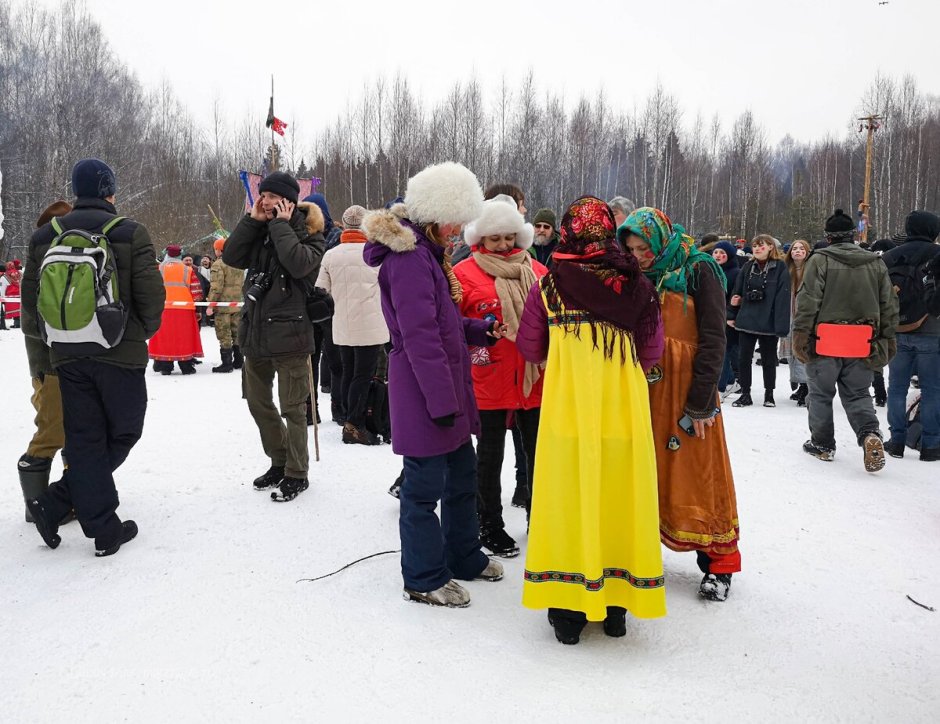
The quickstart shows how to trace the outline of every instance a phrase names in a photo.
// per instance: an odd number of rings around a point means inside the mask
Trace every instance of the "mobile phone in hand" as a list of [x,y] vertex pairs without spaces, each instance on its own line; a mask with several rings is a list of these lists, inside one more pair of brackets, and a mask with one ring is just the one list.
[[687,414],[680,418],[677,423],[680,428],[690,436],[695,437],[696,434],[692,418]]

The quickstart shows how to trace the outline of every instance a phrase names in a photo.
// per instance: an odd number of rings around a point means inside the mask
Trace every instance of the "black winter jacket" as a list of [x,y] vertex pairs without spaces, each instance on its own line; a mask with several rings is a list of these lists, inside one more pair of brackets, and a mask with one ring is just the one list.
[[228,265],[238,269],[247,269],[243,292],[253,285],[255,272],[262,272],[271,277],[270,289],[254,302],[245,297],[238,334],[238,345],[246,357],[263,358],[310,354],[315,350],[314,331],[306,310],[306,293],[314,288],[325,249],[325,242],[322,232],[324,225],[322,213],[315,204],[303,202],[298,204],[290,221],[275,218],[268,222],[260,222],[245,214],[224,244],[222,259]]
[[[107,235],[117,265],[119,297],[128,308],[128,321],[122,341],[114,348],[89,358],[124,367],[145,368],[149,361],[147,341],[160,327],[165,300],[165,288],[157,265],[154,248],[146,228],[133,220],[125,219]],[[56,234],[49,222],[33,234],[29,244],[28,257],[22,283],[22,324],[24,333],[42,344],[38,325],[37,302],[39,269],[44,256]],[[98,234],[108,222],[117,215],[115,207],[105,200],[82,198],[75,201],[73,211],[62,217],[60,223],[64,229],[79,229]],[[53,350],[50,354],[51,364],[56,367],[82,357],[64,355]]]
[[[756,261],[752,259],[745,264],[735,280],[732,295],[741,295],[741,304],[737,307],[729,307],[728,318],[735,321],[735,328],[738,332],[785,337],[789,335],[790,324],[791,282],[789,271],[783,261],[775,260],[768,260],[762,273]],[[748,299],[755,293],[764,295],[761,300]]]

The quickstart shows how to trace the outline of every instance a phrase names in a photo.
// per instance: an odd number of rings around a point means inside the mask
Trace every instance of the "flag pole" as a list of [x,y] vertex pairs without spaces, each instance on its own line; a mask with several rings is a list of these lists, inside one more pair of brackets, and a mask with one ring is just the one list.
[[[274,77],[272,73],[271,78],[271,106],[273,110],[274,86]],[[272,122],[271,129],[271,143],[273,147],[275,141],[274,136],[274,125]]]

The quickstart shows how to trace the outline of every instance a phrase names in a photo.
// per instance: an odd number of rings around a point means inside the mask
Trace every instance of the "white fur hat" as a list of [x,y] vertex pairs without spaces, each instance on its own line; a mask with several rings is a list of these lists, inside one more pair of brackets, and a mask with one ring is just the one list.
[[475,175],[463,165],[451,161],[427,167],[409,179],[404,198],[408,219],[417,224],[466,224],[480,215],[483,199],[482,189]]
[[510,197],[506,197],[512,203],[508,203],[502,198],[498,196],[483,202],[482,207],[482,213],[464,229],[464,238],[468,245],[475,246],[479,244],[484,237],[497,234],[516,233],[515,247],[526,250],[533,244],[534,232],[532,225],[525,222],[524,217],[519,213],[516,203]]

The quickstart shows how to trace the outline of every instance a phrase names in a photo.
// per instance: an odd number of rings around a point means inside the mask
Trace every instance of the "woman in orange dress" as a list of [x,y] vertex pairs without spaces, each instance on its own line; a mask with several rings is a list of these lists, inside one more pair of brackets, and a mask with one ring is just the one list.
[[660,210],[648,207],[635,210],[618,229],[618,241],[636,257],[640,267],[660,293],[666,346],[659,367],[648,374],[653,429],[657,461],[661,541],[675,551],[695,551],[703,576],[699,593],[708,600],[724,601],[729,593],[732,573],[740,571],[741,561],[738,546],[738,519],[734,484],[721,416],[717,383],[722,368],[725,345],[725,277],[716,261],[708,254],[695,248],[693,239]]

